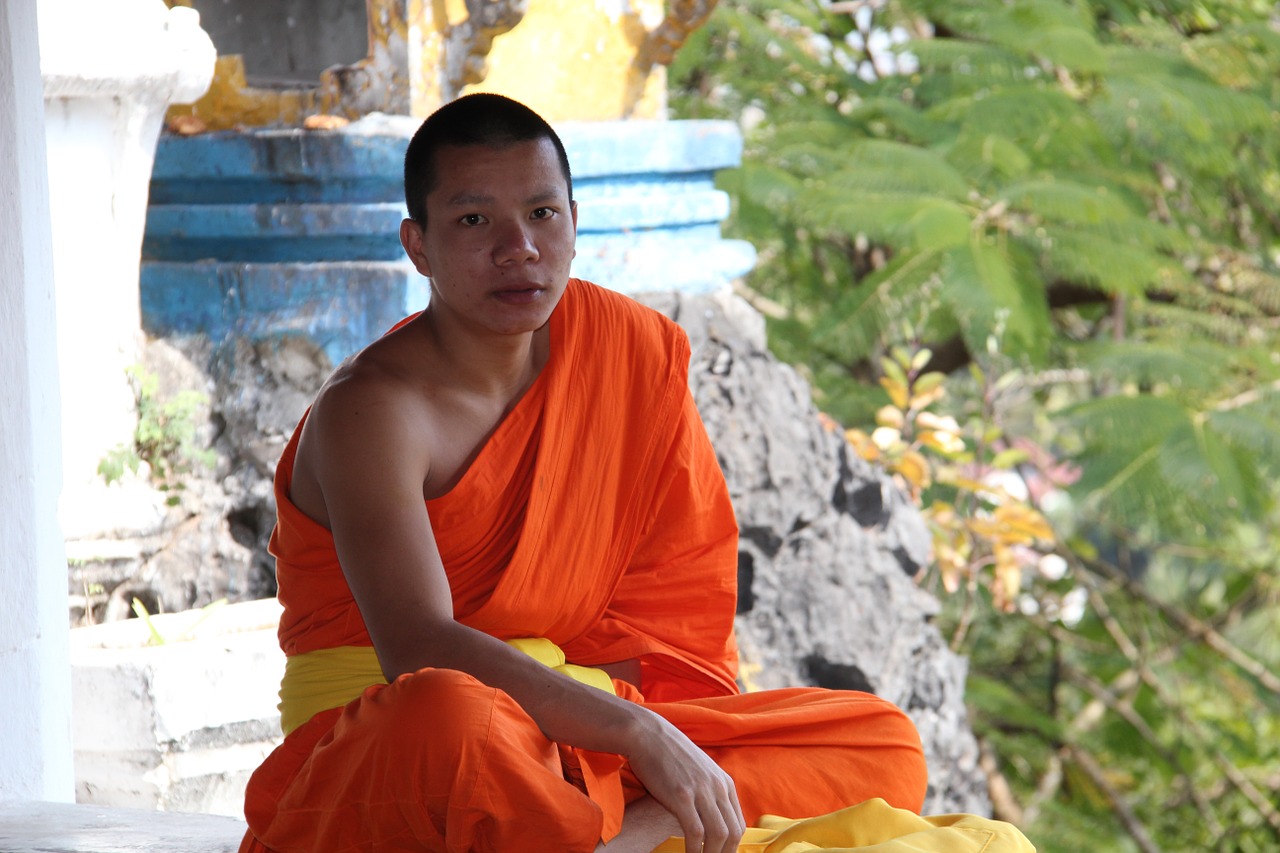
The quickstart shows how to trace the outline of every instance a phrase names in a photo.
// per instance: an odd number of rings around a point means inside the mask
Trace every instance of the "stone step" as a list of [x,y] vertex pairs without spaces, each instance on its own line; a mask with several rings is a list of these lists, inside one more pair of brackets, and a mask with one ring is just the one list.
[[0,802],[0,853],[153,853],[236,853],[246,828],[244,821],[231,817],[104,807],[91,805],[41,802]]

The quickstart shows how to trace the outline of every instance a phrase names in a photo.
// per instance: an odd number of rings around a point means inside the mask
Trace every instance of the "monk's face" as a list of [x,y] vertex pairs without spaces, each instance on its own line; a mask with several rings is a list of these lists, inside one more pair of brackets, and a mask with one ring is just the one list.
[[438,182],[426,198],[427,224],[423,227],[407,219],[401,229],[402,242],[418,270],[432,280],[431,312],[441,320],[450,320],[491,332],[513,334],[535,331],[545,325],[566,287],[576,238],[576,206],[572,203],[553,143],[548,138],[499,146],[446,146],[437,150],[435,166]]

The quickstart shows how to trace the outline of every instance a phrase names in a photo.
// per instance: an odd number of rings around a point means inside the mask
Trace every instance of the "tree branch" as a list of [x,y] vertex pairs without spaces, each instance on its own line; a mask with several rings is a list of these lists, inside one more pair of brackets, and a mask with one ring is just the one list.
[[1258,680],[1263,687],[1275,695],[1280,696],[1280,678],[1262,663],[1230,642],[1208,624],[1153,596],[1138,583],[1105,561],[1089,559],[1073,554],[1063,554],[1068,559],[1077,560],[1095,574],[1105,577],[1123,587],[1128,594],[1157,610],[1164,617],[1174,623],[1187,639],[1200,640],[1221,656]]
[[1082,770],[1107,798],[1112,810],[1143,853],[1161,853],[1161,849],[1154,843],[1143,824],[1137,817],[1128,803],[1107,779],[1104,771],[1090,753],[1075,745],[1068,745],[1066,749],[1070,758]]

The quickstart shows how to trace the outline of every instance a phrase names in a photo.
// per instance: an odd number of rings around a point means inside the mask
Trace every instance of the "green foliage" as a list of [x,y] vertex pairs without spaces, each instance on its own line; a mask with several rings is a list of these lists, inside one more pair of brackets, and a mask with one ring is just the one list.
[[[214,462],[214,451],[199,446],[196,416],[207,400],[206,395],[190,389],[181,391],[169,399],[159,399],[157,377],[133,366],[127,373],[134,391],[138,417],[133,446],[119,446],[99,462],[98,473],[109,484],[122,477],[126,469],[137,473],[144,461],[148,464],[153,479],[163,490],[180,489],[182,475],[190,473],[195,466],[211,467]],[[170,503],[176,503],[177,496],[169,498]]]
[[[1141,592],[1119,574],[1086,570],[1082,565],[1060,582],[1037,578],[1025,594],[1049,606],[1073,588],[1088,589],[1091,604],[1074,624],[1046,605],[1022,621],[974,617],[967,648],[975,673],[968,692],[979,737],[1001,756],[1002,772],[1019,796],[1019,820],[1042,852],[1085,849],[1274,850],[1280,818],[1274,806],[1275,770],[1280,753],[1273,736],[1280,723],[1280,701],[1274,674],[1263,684],[1195,635],[1239,622],[1244,611],[1269,612],[1224,588],[1248,589],[1270,601],[1268,624],[1275,628],[1276,584],[1262,564],[1228,575],[1196,575],[1182,568],[1150,576]],[[1192,615],[1162,598],[1171,596],[1195,608]],[[1081,848],[1077,840],[1093,826],[1092,843]],[[1238,653],[1231,637],[1218,640]],[[1144,840],[1121,845],[1121,836]]]
[[[1280,391],[1280,247],[1280,39],[1259,7],[1245,3],[1091,6],[1054,0],[1009,4],[996,0],[909,0],[884,7],[872,24],[934,35],[875,48],[870,25],[812,2],[723,4],[672,69],[676,104],[688,114],[752,117],[743,167],[723,183],[736,199],[732,227],[760,248],[762,261],[749,286],[772,306],[771,340],[782,355],[807,366],[825,408],[845,423],[867,422],[884,397],[851,388],[877,379],[879,359],[905,320],[927,331],[923,342],[940,354],[939,369],[954,369],[998,335],[1003,352],[1032,369],[1086,366],[1095,341],[1122,341],[1140,363],[1174,346],[1208,343],[1223,380],[1200,385],[1198,400],[1177,391],[1189,376],[1137,385],[1101,384],[1073,390],[1084,402],[1063,413],[1064,425],[1083,434],[1062,437],[1090,474],[1077,494],[1127,526],[1161,538],[1217,522],[1223,513],[1208,511],[1216,497],[1258,522],[1274,500],[1261,478],[1236,476],[1244,449],[1222,439],[1210,414],[1251,392],[1249,423],[1280,431],[1270,400]],[[1106,449],[1092,437],[1107,434],[1109,409],[1088,399],[1123,394],[1136,419],[1181,428],[1178,436]],[[1185,511],[1165,512],[1166,499],[1196,482],[1210,483],[1203,501]],[[1157,454],[1150,464],[1134,463],[1136,450]]]
[[[710,23],[693,37],[671,69],[672,101],[678,115],[740,119],[746,139],[743,167],[721,178],[734,203],[729,229],[758,246],[761,261],[743,292],[767,310],[773,352],[808,372],[820,406],[846,425],[870,425],[887,402],[886,355],[902,344],[934,353],[924,371],[946,371],[958,421],[974,436],[1023,437],[1049,457],[1021,465],[1034,486],[1069,461],[1081,475],[1036,499],[1057,528],[1070,572],[1058,579],[1023,571],[1024,619],[997,617],[1010,604],[979,584],[947,596],[944,623],[973,662],[974,722],[1012,787],[1015,808],[1041,850],[1264,850],[1280,840],[1280,780],[1274,734],[1280,723],[1280,605],[1274,579],[1280,511],[1280,43],[1273,4],[1259,0],[1091,0],[893,0],[886,4],[845,4],[722,0]],[[874,35],[897,26],[909,40]],[[921,500],[946,500],[936,483]]]

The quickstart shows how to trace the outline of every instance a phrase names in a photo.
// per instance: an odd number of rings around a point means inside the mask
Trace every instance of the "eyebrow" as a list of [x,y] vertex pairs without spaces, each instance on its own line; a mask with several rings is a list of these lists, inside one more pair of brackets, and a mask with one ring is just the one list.
[[[495,197],[476,193],[470,193],[465,191],[457,194],[448,199],[445,203],[447,207],[463,207],[490,204],[496,201]],[[524,204],[542,204],[547,202],[556,201],[562,196],[558,189],[546,189],[535,193],[524,200]]]

